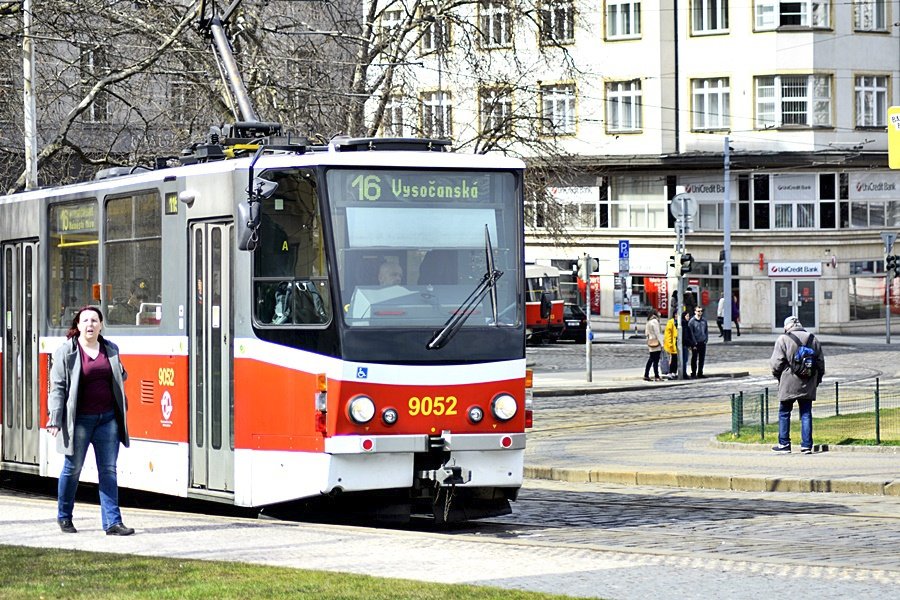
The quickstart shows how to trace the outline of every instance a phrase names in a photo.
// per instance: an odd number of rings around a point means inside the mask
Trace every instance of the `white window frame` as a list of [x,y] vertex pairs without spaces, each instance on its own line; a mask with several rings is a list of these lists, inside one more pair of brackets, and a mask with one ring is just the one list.
[[479,92],[479,110],[481,133],[497,137],[502,137],[512,133],[512,98],[510,89],[501,87],[484,87]]
[[606,130],[613,133],[622,132],[633,132],[642,130],[642,94],[641,81],[637,79],[626,81],[614,81],[606,83]]
[[[758,31],[779,29],[779,27],[822,28],[831,28],[831,0],[797,0],[789,2],[778,0],[755,0],[755,29]],[[785,19],[789,18],[795,14],[799,23],[785,23]],[[795,13],[787,12],[792,5],[799,5],[799,12]]]
[[606,39],[631,39],[641,37],[641,2],[637,0],[606,0]]
[[725,32],[729,29],[728,0],[692,0],[692,13],[691,20],[693,33],[718,33]]
[[[99,80],[109,69],[108,59],[105,52],[102,48],[94,47],[90,48],[81,48],[80,63],[83,81]],[[86,122],[97,123],[105,123],[110,121],[111,116],[109,104],[110,95],[106,92],[102,91],[96,95],[91,103],[83,113]],[[86,94],[94,84],[88,83],[81,86],[81,94]]]
[[446,91],[434,91],[421,93],[421,127],[423,134],[427,137],[442,139],[448,139],[452,137],[452,98],[450,93]]
[[424,26],[424,31],[421,40],[421,47],[423,52],[442,52],[448,50],[450,43],[450,22],[447,14],[438,14],[438,8],[433,5],[422,7],[422,20],[428,24]]
[[408,137],[413,135],[412,130],[408,123],[408,111],[405,100],[402,95],[392,95],[387,101],[385,105],[382,121],[382,132],[385,137]]
[[[828,75],[812,75],[787,75],[759,76],[755,78],[756,106],[755,124],[758,129],[765,129],[775,127],[829,127],[833,126],[832,101],[832,77]],[[805,116],[802,123],[796,116],[785,123],[785,115],[797,115],[803,107]],[[803,95],[797,95],[796,90],[803,85]]]
[[570,43],[574,41],[574,31],[575,7],[574,0],[542,0],[540,7],[541,20],[540,25],[540,38],[542,44],[551,43]]
[[542,129],[545,135],[574,135],[576,131],[576,90],[574,84],[555,84],[541,87],[541,99]]
[[854,0],[854,30],[859,31],[866,31],[883,32],[888,30],[887,13],[887,4],[886,0]]
[[882,75],[856,75],[855,83],[856,127],[885,127],[887,123],[889,77]]
[[174,122],[180,124],[189,123],[196,115],[196,91],[192,83],[188,81],[179,79],[170,82],[169,97],[169,104],[171,108],[171,117]]
[[512,13],[509,0],[479,0],[479,23],[481,31],[481,48],[502,48],[511,46],[513,39],[513,28]]
[[695,79],[691,81],[693,103],[692,110],[693,114],[692,125],[693,130],[709,130],[728,129],[730,125],[730,82],[728,77],[720,77],[718,78]]
[[383,12],[381,16],[380,34],[382,39],[382,43],[389,46],[391,41],[395,36],[401,25],[403,20],[403,11],[400,9],[390,9]]
[[0,111],[0,123],[7,123],[13,120],[11,108],[16,100],[16,92],[12,75],[4,70],[0,70],[0,105],[7,108]]

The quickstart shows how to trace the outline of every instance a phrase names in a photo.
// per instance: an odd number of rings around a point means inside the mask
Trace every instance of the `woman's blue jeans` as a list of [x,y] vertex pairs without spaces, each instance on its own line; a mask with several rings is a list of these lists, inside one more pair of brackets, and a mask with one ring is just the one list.
[[[812,435],[812,400],[804,399],[798,399],[797,402],[799,411],[801,427],[801,448],[813,448]],[[779,445],[784,446],[791,444],[790,429],[790,421],[792,408],[794,400],[780,402],[779,415]]]
[[58,484],[58,519],[72,519],[76,493],[88,446],[92,444],[97,463],[102,524],[104,530],[122,521],[118,500],[118,490],[116,466],[120,440],[114,410],[97,415],[76,415],[73,445],[74,451],[71,456],[66,455]]

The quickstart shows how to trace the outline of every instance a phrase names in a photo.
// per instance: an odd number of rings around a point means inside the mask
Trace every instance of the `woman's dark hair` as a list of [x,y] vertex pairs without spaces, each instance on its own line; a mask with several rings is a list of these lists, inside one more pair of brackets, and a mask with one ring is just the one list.
[[103,322],[104,318],[101,309],[96,306],[87,305],[82,307],[74,314],[72,322],[66,334],[67,340],[80,335],[78,328],[81,313],[88,310],[94,311],[98,316],[101,323]]

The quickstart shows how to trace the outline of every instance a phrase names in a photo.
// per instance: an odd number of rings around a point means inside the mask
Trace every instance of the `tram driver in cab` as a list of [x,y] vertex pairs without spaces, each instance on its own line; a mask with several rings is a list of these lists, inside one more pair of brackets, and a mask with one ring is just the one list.
[[127,300],[118,302],[109,307],[108,314],[108,321],[112,324],[129,324],[134,325],[142,303],[148,302],[149,288],[147,280],[140,277],[134,279],[131,283],[130,290],[130,294]]

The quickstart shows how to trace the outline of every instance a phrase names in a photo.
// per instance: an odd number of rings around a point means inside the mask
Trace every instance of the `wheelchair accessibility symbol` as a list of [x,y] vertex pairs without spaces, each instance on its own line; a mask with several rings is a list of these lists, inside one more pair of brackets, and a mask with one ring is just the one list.
[[356,374],[356,378],[359,379],[367,379],[368,373],[368,369],[364,367],[358,367]]

